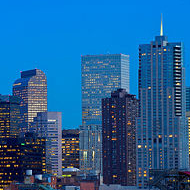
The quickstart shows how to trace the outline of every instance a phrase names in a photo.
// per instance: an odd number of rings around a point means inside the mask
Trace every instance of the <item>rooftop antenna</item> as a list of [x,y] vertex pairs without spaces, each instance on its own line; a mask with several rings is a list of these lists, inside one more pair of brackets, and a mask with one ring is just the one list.
[[162,12],[161,14],[161,25],[160,32],[160,36],[163,36],[163,29],[162,16]]

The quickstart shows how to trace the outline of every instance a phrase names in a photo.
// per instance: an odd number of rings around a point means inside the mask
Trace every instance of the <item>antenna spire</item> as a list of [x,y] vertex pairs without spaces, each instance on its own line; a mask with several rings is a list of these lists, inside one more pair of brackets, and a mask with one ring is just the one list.
[[161,16],[161,23],[160,36],[163,36],[163,28],[162,17],[162,13]]

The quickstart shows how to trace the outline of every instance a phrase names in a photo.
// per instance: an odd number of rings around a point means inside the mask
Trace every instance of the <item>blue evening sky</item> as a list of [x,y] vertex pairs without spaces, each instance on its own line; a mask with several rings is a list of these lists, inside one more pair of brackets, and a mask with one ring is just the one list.
[[0,3],[0,67],[0,94],[12,94],[12,83],[20,76],[20,71],[29,69],[38,68],[42,70],[46,73],[48,81],[48,107],[50,111],[61,111],[63,114],[63,128],[75,128],[81,124],[81,74],[80,61],[81,55],[90,54],[119,53],[130,54],[130,77],[131,93],[137,94],[138,49],[138,45],[142,43],[148,43],[154,39],[154,36],[159,35],[160,25],[160,14],[163,13],[164,34],[168,36],[169,40],[173,42],[180,41],[184,42],[185,50],[185,63],[187,79],[187,84],[190,85],[189,75],[190,71],[190,0],[161,0],[157,1],[153,0],[50,0],[2,0]]

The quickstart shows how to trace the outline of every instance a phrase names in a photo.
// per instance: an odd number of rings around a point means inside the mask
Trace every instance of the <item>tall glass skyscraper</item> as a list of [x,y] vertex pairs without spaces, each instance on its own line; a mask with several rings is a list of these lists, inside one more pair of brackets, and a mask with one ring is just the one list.
[[168,42],[167,37],[163,36],[162,27],[160,36],[156,36],[154,41],[149,44],[143,44],[139,46],[139,89],[140,109],[139,107],[140,116],[137,120],[137,134],[136,138],[137,142],[137,183],[138,187],[146,188],[148,186],[149,176],[149,169],[188,169],[189,165],[188,152],[188,128],[186,124],[185,111],[185,82],[183,60],[183,46],[181,42],[173,43]]
[[102,126],[102,98],[110,97],[112,91],[116,90],[119,88],[125,88],[129,93],[129,55],[119,54],[108,54],[104,55],[88,55],[82,56],[81,60],[82,64],[81,66],[82,72],[82,125],[80,128],[80,169],[84,174],[91,173],[98,173],[102,174]]
[[105,55],[86,55],[81,57],[82,65],[82,123],[91,125],[93,124],[98,125],[102,125],[101,114],[101,99],[103,98],[110,97],[112,91],[116,90],[119,88],[125,88],[129,93],[129,56],[122,54],[109,54]]
[[30,70],[21,72],[21,78],[17,79],[13,85],[13,95],[21,98],[21,105],[20,103],[21,109],[22,121],[21,126],[22,132],[26,132],[28,131],[30,127],[30,123],[33,122],[33,118],[36,117],[38,112],[46,112],[47,110],[47,82],[45,74],[41,70],[37,69],[33,69],[35,70]]

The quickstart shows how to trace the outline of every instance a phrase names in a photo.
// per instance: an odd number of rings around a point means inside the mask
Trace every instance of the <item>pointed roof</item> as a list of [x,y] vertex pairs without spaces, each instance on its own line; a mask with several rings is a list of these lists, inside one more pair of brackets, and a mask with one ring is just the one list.
[[162,17],[162,13],[161,15],[161,25],[160,32],[160,36],[163,36],[163,28]]

